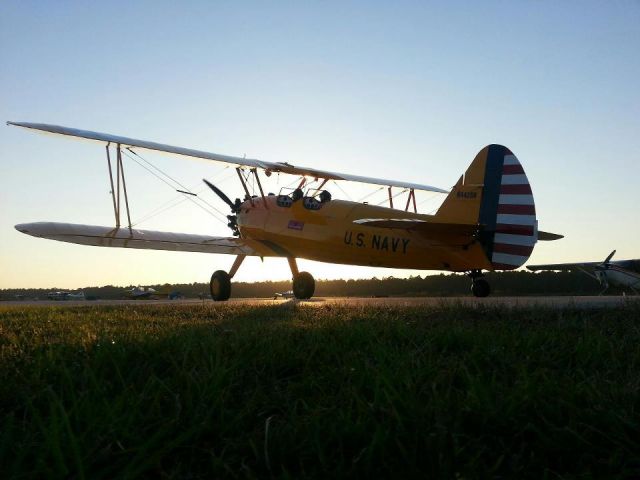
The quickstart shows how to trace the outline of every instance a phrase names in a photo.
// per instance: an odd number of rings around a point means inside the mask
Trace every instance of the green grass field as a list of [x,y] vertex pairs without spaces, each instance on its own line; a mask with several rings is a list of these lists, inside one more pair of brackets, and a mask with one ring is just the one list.
[[640,473],[640,308],[637,304],[610,310],[487,309],[468,307],[414,308],[356,308],[286,304],[266,307],[235,305],[0,308],[0,468],[2,478],[326,478],[338,477],[517,478],[636,478]]

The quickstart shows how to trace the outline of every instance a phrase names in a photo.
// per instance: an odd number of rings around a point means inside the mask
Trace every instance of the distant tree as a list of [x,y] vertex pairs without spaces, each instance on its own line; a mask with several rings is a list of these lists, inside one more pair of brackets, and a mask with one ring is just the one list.
[[[465,274],[446,274],[442,274],[397,278],[390,276],[385,278],[322,280],[316,282],[316,296],[357,296],[361,297],[378,296],[458,296],[470,294],[470,280]],[[501,296],[544,295],[593,295],[599,293],[601,287],[597,281],[579,272],[541,272],[515,271],[513,272],[493,272],[485,275],[492,288],[492,295]],[[241,298],[246,297],[271,297],[277,292],[291,290],[291,281],[266,281],[264,282],[234,282],[232,286],[232,296]],[[209,283],[193,283],[184,284],[160,284],[150,286],[163,293],[178,291],[188,298],[195,298],[209,294]],[[128,292],[134,285],[123,287],[108,285],[100,287],[90,287],[80,288],[88,298],[111,299],[126,298]],[[64,289],[53,287],[45,289],[8,289],[0,290],[0,300],[10,300],[36,298],[45,299],[47,292]],[[611,288],[607,294],[620,294],[621,290]]]

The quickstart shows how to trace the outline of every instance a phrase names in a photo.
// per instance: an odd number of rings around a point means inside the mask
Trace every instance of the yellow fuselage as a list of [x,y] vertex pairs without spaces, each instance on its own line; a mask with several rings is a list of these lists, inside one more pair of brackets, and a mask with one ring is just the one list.
[[301,199],[289,207],[278,206],[275,195],[244,202],[237,216],[238,226],[242,237],[265,256],[282,256],[300,258],[332,263],[382,267],[427,270],[467,271],[475,269],[493,269],[480,243],[458,235],[443,233],[427,235],[408,229],[370,227],[353,222],[359,219],[394,219],[409,218],[432,222],[438,217],[342,200],[333,200],[323,204],[319,210],[306,209]]

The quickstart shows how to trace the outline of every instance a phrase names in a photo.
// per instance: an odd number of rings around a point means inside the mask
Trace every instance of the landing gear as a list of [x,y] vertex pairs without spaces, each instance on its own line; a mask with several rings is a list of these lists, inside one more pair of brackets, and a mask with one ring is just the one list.
[[479,270],[474,270],[469,273],[469,276],[472,278],[471,291],[474,296],[479,298],[483,298],[489,296],[491,289],[489,284],[483,277],[483,273]]
[[307,272],[299,272],[295,258],[289,257],[288,260],[292,273],[293,279],[293,291],[295,298],[304,300],[312,297],[315,289],[315,281],[312,275]]
[[308,299],[312,297],[315,289],[315,281],[312,275],[307,272],[301,272],[294,276],[293,281],[293,290],[294,296],[298,299]]
[[480,298],[489,296],[491,290],[489,284],[484,278],[479,278],[472,281],[471,290],[474,296]]
[[214,272],[211,278],[210,285],[210,290],[213,301],[225,301],[230,298],[231,290],[231,279],[230,275],[226,272],[222,270],[219,270]]
[[229,273],[222,270],[215,271],[212,276],[210,282],[210,290],[211,296],[214,301],[225,301],[229,299],[231,294],[231,280],[247,255],[238,255],[231,268]]

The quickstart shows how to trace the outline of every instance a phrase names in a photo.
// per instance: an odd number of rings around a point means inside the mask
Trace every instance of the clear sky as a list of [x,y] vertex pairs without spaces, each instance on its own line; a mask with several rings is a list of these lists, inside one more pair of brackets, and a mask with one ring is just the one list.
[[[599,260],[616,247],[618,258],[640,258],[640,216],[638,212],[640,161],[640,1],[328,2],[6,1],[0,6],[0,228],[0,287],[77,287],[91,285],[208,281],[213,269],[228,269],[234,259],[229,256],[85,247],[29,237],[13,230],[16,223],[47,220],[102,225],[113,223],[103,146],[4,127],[4,120],[50,123],[95,130],[221,153],[295,163],[330,170],[451,187],[484,144],[506,144],[520,159],[532,184],[541,229],[567,235],[562,241],[537,244],[531,263]],[[146,157],[186,185],[200,187],[202,177],[223,180],[220,185],[233,199],[241,190],[221,165],[150,154]],[[187,202],[141,224],[140,228],[228,235],[227,227]],[[176,194],[135,164],[126,163],[134,222]],[[299,262],[317,278],[362,277],[424,273]],[[285,260],[250,260],[238,271],[237,280],[285,279],[291,277]],[[425,214],[437,207],[439,198],[423,197]],[[341,185],[355,200],[367,192]],[[223,208],[213,194],[202,193],[209,202]],[[289,182],[281,178],[271,191]],[[334,186],[333,196],[347,198]]]

